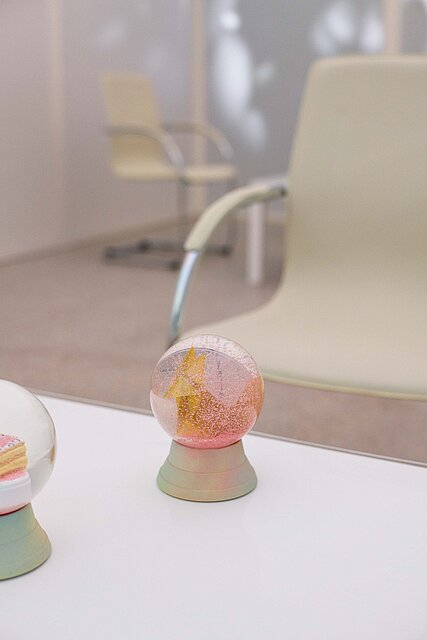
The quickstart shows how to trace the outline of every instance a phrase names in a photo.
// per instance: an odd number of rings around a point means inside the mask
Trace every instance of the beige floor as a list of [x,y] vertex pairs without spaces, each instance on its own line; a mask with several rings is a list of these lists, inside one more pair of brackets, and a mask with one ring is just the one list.
[[[100,258],[101,247],[93,246],[0,268],[0,376],[35,389],[149,409],[148,394],[151,371],[165,348],[169,313],[176,275],[165,270],[106,264]],[[256,430],[269,433],[377,454],[427,462],[427,403],[368,398],[299,388],[269,383],[266,387],[266,402]],[[266,286],[251,289],[244,281],[241,232],[237,250],[231,258],[223,258],[210,255],[205,257],[189,302],[186,325],[191,326],[253,308],[269,298],[277,285],[281,267],[281,234],[274,225],[269,231],[268,276]]]

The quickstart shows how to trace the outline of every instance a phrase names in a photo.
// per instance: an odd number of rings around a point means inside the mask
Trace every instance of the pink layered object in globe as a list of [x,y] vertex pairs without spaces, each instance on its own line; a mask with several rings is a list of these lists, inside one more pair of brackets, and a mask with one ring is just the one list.
[[0,481],[8,481],[23,477],[27,475],[27,473],[25,469],[22,469],[18,470],[12,471],[1,476]]
[[10,475],[18,472],[25,472],[27,464],[26,445],[20,439],[13,435],[1,433],[0,436],[0,480],[11,479]]
[[150,399],[153,412],[159,423],[172,438],[181,444],[196,448],[222,448],[237,442],[253,427],[260,412],[263,400],[263,380],[254,360],[241,346],[230,340],[218,336],[204,335],[182,340],[165,353],[155,368],[152,379]]

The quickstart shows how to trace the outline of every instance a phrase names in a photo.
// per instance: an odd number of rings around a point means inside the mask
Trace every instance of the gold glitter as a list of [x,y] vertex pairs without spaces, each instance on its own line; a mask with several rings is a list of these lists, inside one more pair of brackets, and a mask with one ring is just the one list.
[[263,379],[256,364],[248,353],[236,343],[218,336],[203,335],[182,340],[172,347],[160,360],[153,373],[150,395],[150,399],[154,414],[165,429],[175,440],[188,446],[200,448],[214,448],[223,447],[238,441],[255,423],[261,410],[263,399]]
[[197,410],[200,404],[205,382],[205,366],[206,354],[203,354],[198,357],[193,345],[186,356],[178,367],[172,385],[165,394],[165,398],[175,398],[177,406],[178,412],[177,434],[183,436],[190,436],[200,431],[196,415]]

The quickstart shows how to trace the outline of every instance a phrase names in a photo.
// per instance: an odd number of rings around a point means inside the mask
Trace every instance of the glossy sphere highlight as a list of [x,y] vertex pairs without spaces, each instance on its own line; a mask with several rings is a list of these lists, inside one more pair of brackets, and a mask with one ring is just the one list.
[[56,445],[54,425],[50,416],[43,404],[31,393],[23,387],[8,381],[0,380],[0,515],[14,511],[29,503],[32,499],[42,488],[50,477],[54,465]]
[[159,423],[174,440],[186,446],[197,448],[221,448],[235,443],[252,428],[261,410],[263,399],[263,379],[253,359],[241,346],[230,340],[218,336],[204,335],[181,340],[165,353],[156,366],[152,377],[150,399],[152,410]]

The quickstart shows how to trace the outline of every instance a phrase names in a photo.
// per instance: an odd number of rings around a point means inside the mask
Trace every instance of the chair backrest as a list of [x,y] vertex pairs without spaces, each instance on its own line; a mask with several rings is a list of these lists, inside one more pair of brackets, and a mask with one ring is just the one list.
[[[105,74],[102,79],[107,119],[109,124],[115,126],[144,126],[161,129],[161,120],[152,85],[149,79],[143,76],[125,73],[110,73]],[[113,168],[119,173],[128,166],[128,163],[138,162],[142,170],[145,164],[149,171],[153,165],[166,165],[161,148],[156,142],[144,137],[124,135],[125,136],[113,136],[111,140],[111,160]]]
[[[307,84],[296,133],[289,172],[290,194],[285,276],[274,302],[284,309],[294,295],[293,304],[300,304],[301,322],[310,327],[325,325],[325,333],[336,337],[335,343],[320,365],[327,372],[333,368],[333,384],[361,388],[366,378],[368,387],[380,393],[400,392],[427,397],[427,56],[364,56],[322,60],[314,65]],[[349,379],[340,355],[344,350],[353,373]],[[343,342],[354,341],[352,348]]]

